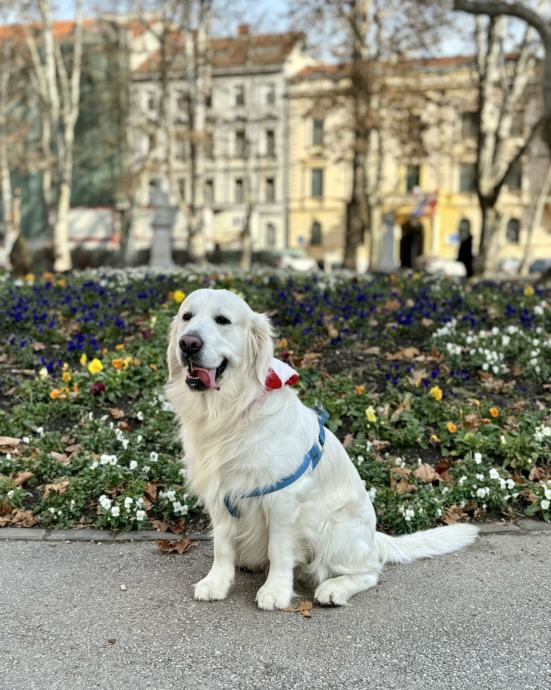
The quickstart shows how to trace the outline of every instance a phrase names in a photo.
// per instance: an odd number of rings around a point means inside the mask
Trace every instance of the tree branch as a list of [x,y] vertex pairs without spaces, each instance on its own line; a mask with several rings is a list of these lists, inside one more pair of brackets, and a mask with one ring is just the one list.
[[517,2],[510,3],[503,0],[484,0],[481,2],[474,0],[454,0],[453,9],[476,15],[485,15],[494,17],[505,15],[515,17],[523,20],[534,28],[540,35],[544,43],[549,43],[551,40],[551,25],[547,23],[543,17],[531,9]]

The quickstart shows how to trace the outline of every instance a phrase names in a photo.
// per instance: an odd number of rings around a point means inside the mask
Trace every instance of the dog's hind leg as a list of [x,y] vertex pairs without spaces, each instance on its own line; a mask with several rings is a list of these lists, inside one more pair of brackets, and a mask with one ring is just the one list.
[[350,597],[360,592],[376,585],[378,581],[378,572],[366,572],[352,575],[340,575],[326,580],[317,587],[314,594],[315,600],[322,605],[346,605]]

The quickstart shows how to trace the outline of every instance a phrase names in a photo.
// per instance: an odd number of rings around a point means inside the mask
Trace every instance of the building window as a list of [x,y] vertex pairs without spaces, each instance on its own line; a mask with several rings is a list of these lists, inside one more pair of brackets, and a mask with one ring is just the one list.
[[186,159],[187,149],[186,142],[182,141],[175,141],[175,147],[174,151],[176,159],[182,161]]
[[243,85],[239,85],[235,87],[235,105],[238,106],[244,106],[245,104],[245,94],[244,87]]
[[210,204],[214,202],[214,183],[213,179],[205,179],[204,194],[205,203]]
[[523,111],[516,111],[513,115],[512,119],[510,135],[513,137],[519,137],[523,135],[524,125]]
[[157,100],[156,93],[150,90],[146,92],[146,109],[151,112],[156,111],[157,107]]
[[323,197],[324,191],[324,170],[320,168],[315,168],[311,170],[311,196],[317,198]]
[[311,226],[310,237],[310,245],[314,246],[318,246],[322,244],[322,226],[318,221],[314,221]]
[[476,165],[472,163],[460,163],[459,188],[459,192],[466,193],[476,192]]
[[244,130],[237,130],[235,136],[235,155],[240,158],[245,158],[246,154],[246,136]]
[[244,199],[244,182],[243,178],[235,178],[234,194],[235,202],[238,203],[243,203]]
[[478,133],[478,112],[461,112],[461,137],[464,139],[469,138],[473,138],[477,137]]
[[186,96],[184,91],[179,90],[175,92],[175,102],[176,110],[178,115],[186,110]]
[[406,173],[405,182],[406,193],[410,193],[420,186],[420,165],[407,165],[406,169]]
[[517,160],[510,168],[505,180],[505,184],[509,190],[517,191],[521,190],[522,184],[522,165],[520,160]]
[[266,131],[266,154],[269,156],[275,156],[275,132],[272,128]]
[[312,122],[312,146],[323,146],[324,140],[324,120],[319,118],[314,118]]
[[268,177],[265,182],[266,186],[266,202],[271,203],[275,202],[275,179],[272,177]]
[[266,243],[267,247],[272,248],[276,246],[276,229],[274,223],[268,223],[266,226]]
[[275,97],[276,93],[275,86],[274,84],[269,84],[266,88],[266,104],[273,105],[275,102]]
[[204,148],[205,152],[205,156],[210,159],[213,159],[215,154],[214,151],[214,137],[213,133],[208,133],[205,137]]
[[506,237],[508,242],[511,243],[516,244],[520,243],[520,224],[519,220],[515,218],[511,218],[508,222],[506,228]]
[[209,92],[205,95],[205,106],[207,109],[211,109],[212,107],[212,94],[213,93]]
[[185,178],[179,178],[177,182],[178,193],[180,201],[185,202],[186,198],[186,182]]

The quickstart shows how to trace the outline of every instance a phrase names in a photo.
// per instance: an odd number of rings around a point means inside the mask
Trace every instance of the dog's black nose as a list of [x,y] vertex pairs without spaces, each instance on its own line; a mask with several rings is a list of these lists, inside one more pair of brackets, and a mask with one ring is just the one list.
[[189,356],[196,354],[200,351],[203,345],[203,342],[199,336],[191,334],[180,337],[179,346],[183,354]]

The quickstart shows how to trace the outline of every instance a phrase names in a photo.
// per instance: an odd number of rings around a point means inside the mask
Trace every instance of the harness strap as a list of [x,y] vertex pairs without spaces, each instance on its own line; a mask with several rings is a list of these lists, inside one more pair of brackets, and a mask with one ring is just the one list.
[[[316,442],[305,455],[301,465],[291,474],[283,478],[270,486],[252,490],[251,492],[237,498],[237,500],[254,497],[258,497],[272,493],[285,488],[299,479],[307,470],[311,466],[314,471],[321,459],[325,440],[325,430],[324,426],[328,418],[327,412],[315,409],[319,424],[319,434],[318,436],[319,446]],[[239,510],[227,494],[224,498],[224,503],[230,514],[236,518],[240,517]]]

